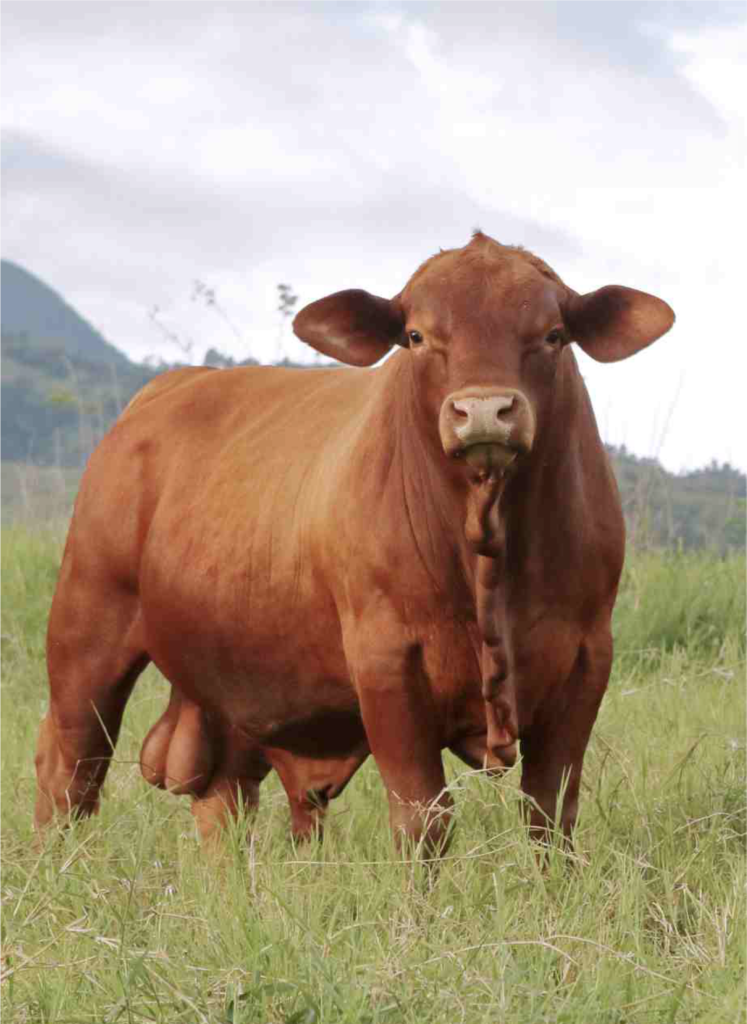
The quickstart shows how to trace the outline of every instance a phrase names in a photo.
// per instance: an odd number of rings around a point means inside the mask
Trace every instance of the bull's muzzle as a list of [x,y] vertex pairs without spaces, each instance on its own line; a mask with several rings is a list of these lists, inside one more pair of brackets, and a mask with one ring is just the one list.
[[528,400],[519,390],[470,387],[453,393],[447,397],[442,406],[439,421],[440,436],[445,453],[452,458],[463,458],[471,467],[484,471],[505,471],[518,457],[531,451],[535,430],[534,417]]

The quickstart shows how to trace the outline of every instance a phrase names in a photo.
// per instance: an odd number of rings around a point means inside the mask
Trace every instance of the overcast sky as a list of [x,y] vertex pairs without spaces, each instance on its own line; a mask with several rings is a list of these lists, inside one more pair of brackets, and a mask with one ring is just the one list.
[[[506,244],[522,244],[539,254],[578,292],[615,282],[659,294],[674,307],[679,321],[667,337],[630,361],[602,366],[580,357],[604,437],[680,471],[717,458],[745,467],[744,200],[747,74],[747,9],[743,3],[623,2],[398,3],[4,2],[3,10],[3,254],[43,279],[130,357],[185,358],[152,321],[152,309],[198,363],[210,346],[239,357],[274,358],[278,342],[277,283],[290,283],[300,305],[342,288],[359,287],[387,296],[397,293],[419,263],[438,249],[464,245],[475,225]],[[196,279],[215,290],[218,310],[193,297]],[[285,350],[296,358],[304,347],[285,334]]]

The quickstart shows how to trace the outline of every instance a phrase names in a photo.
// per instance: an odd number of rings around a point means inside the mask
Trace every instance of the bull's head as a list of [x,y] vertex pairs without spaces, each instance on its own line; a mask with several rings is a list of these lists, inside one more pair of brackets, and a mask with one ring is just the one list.
[[318,351],[356,367],[373,365],[396,344],[410,349],[417,399],[433,426],[433,434],[447,458],[462,463],[474,482],[502,478],[527,459],[545,431],[551,430],[565,348],[573,341],[592,357],[603,362],[622,360],[649,345],[671,327],[675,317],[667,303],[649,294],[614,284],[582,296],[567,287],[545,263],[523,249],[503,246],[477,231],[466,247],[437,254],[420,267],[399,295],[389,300],[358,290],[341,291],[305,307],[294,320],[295,333]]

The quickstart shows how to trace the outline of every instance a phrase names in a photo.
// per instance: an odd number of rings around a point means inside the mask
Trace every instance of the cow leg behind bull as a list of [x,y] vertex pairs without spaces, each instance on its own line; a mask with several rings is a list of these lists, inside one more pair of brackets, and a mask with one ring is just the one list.
[[50,707],[41,724],[36,755],[37,791],[34,822],[38,830],[60,816],[85,816],[97,811],[100,791],[116,744],[125,705],[136,680],[148,661],[138,600],[131,591],[112,590],[111,583],[100,592],[74,559],[68,546],[50,616],[47,650],[50,691]]

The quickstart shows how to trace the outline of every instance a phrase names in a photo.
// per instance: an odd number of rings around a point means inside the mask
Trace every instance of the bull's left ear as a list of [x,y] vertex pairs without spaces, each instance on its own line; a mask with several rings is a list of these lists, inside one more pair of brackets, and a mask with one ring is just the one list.
[[670,329],[675,319],[674,312],[666,302],[652,295],[622,286],[612,285],[584,295],[572,293],[566,312],[566,323],[571,336],[588,355],[601,362],[612,362],[625,359],[651,344]]
[[300,311],[293,321],[294,332],[300,339],[324,354],[342,362],[356,366],[370,366],[383,357],[395,344],[403,340],[404,323],[402,313],[397,299],[388,300],[358,289],[351,289],[338,292],[310,304]]

